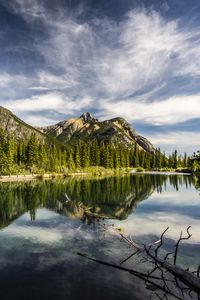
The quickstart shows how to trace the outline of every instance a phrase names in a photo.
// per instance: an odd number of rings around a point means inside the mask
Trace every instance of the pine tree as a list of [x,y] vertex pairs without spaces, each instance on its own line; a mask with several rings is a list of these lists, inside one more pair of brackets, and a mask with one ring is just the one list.
[[148,170],[150,169],[150,164],[151,154],[150,153],[146,151],[145,154],[144,164],[144,168]]
[[174,153],[174,162],[173,167],[175,170],[178,166],[178,161],[177,154],[177,150],[175,150]]
[[14,157],[15,145],[13,137],[8,136],[10,137],[7,138],[6,149],[6,153],[5,151],[6,157],[7,167],[9,171],[10,173],[14,164]]
[[93,160],[93,165],[95,166],[99,166],[100,164],[100,150],[96,139],[93,143],[93,152],[94,150],[93,156],[94,162]]
[[72,152],[71,151],[69,155],[68,166],[69,170],[74,171],[75,171],[76,167],[74,161]]
[[37,164],[38,160],[38,141],[35,133],[33,133],[30,138],[27,145],[26,150],[26,156],[27,162],[26,160],[27,165],[31,167]]
[[139,165],[143,168],[144,168],[145,160],[145,154],[144,150],[141,150],[139,153]]
[[134,166],[135,168],[139,167],[139,152],[137,144],[135,142],[134,156]]
[[80,151],[80,145],[77,143],[75,146],[75,160],[74,158],[76,169],[80,169],[81,168],[81,164]]
[[187,154],[185,151],[183,161],[183,167],[187,167],[188,165],[188,161]]
[[45,145],[41,144],[39,146],[38,158],[39,156],[38,165],[39,167],[44,170],[47,170],[48,161],[47,150]]
[[125,154],[126,163],[126,167],[129,168],[130,166],[130,152],[127,148]]
[[105,150],[105,168],[110,169],[112,169],[114,164],[113,163],[113,150],[112,145],[106,145]]
[[120,167],[120,153],[118,148],[117,146],[114,152],[113,165],[115,169],[119,169]]
[[5,174],[7,168],[6,167],[7,163],[6,158],[6,136],[4,131],[0,129],[0,174]]
[[100,146],[100,165],[104,167],[106,167],[106,148],[104,143],[103,142]]
[[81,147],[81,164],[82,168],[86,168],[90,166],[90,153],[89,148],[85,142],[82,142]]

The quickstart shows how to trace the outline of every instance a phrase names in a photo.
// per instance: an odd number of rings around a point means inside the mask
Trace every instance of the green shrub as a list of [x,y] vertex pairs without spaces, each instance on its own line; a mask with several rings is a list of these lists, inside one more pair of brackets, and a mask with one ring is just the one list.
[[136,170],[136,172],[144,172],[144,169],[142,167],[138,167]]

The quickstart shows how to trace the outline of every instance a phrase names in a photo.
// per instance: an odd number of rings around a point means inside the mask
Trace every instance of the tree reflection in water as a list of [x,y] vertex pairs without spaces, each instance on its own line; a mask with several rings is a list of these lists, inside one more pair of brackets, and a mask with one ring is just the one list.
[[168,177],[171,184],[177,191],[180,185],[184,185],[188,187],[192,185],[197,186],[197,180],[192,176],[184,176],[174,175],[176,176],[140,174],[140,175],[117,176],[102,178],[71,178],[64,180],[56,180],[4,183],[0,183],[0,228],[7,226],[14,220],[26,212],[30,212],[30,218],[34,221],[36,217],[36,212],[38,208],[46,208],[71,218],[82,218],[81,212],[78,208],[82,205],[87,208],[92,212],[110,218],[123,220],[127,218],[140,201],[147,199],[155,190],[160,194],[166,187],[166,181]]

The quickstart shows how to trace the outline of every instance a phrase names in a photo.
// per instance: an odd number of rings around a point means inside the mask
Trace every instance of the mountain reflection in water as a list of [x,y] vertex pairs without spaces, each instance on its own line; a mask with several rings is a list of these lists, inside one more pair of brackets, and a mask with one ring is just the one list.
[[[148,198],[155,190],[160,194],[166,186],[167,175],[142,175],[131,176],[100,178],[89,178],[85,179],[81,178],[72,178],[64,180],[56,180],[3,183],[0,184],[0,229],[6,226],[26,212],[29,212],[31,220],[35,220],[37,208],[46,208],[71,218],[83,218],[79,209],[81,203],[93,213],[103,215],[108,218],[123,220],[132,212],[139,202]],[[178,191],[180,185],[185,185],[186,187],[197,184],[195,177],[189,176],[177,176],[169,176],[170,184]]]
[[[131,250],[114,235],[106,235],[100,230],[100,226],[92,224],[88,226],[89,220],[85,219],[82,212],[82,206],[91,212],[112,219],[102,223],[110,225],[120,226],[137,241],[141,243],[151,243],[157,240],[164,228],[170,226],[168,237],[165,242],[167,248],[172,248],[181,230],[190,225],[193,236],[189,244],[182,244],[178,263],[185,268],[189,266],[195,268],[199,263],[200,242],[199,238],[200,218],[200,198],[197,190],[199,181],[193,176],[136,174],[131,175],[102,178],[72,178],[58,180],[0,183],[0,282],[1,298],[7,300],[22,300],[51,299],[62,300],[66,299],[75,300],[85,299],[106,300],[133,300],[154,299],[151,292],[142,280],[128,274],[89,262],[82,258],[78,257],[77,252],[82,252],[103,260],[115,262],[117,264],[129,255]],[[130,267],[137,268],[137,262],[130,261]]]

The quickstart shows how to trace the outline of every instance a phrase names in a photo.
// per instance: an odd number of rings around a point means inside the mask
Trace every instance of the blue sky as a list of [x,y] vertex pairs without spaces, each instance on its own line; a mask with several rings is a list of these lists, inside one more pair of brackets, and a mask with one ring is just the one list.
[[118,116],[126,118],[138,132],[151,140],[155,145],[168,152],[176,148],[181,152],[185,151],[192,153],[200,148],[200,31],[200,0],[168,0],[164,1],[154,0],[103,0],[99,1],[89,0],[0,0],[0,105],[8,108],[27,122],[33,125],[49,125],[72,116],[78,116],[85,111],[90,111],[101,120]]

